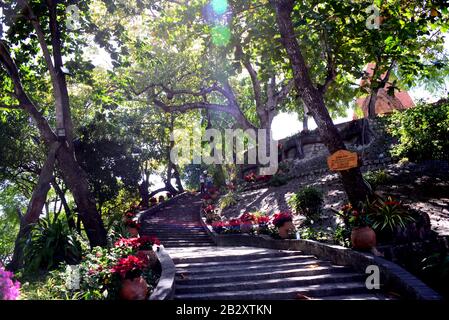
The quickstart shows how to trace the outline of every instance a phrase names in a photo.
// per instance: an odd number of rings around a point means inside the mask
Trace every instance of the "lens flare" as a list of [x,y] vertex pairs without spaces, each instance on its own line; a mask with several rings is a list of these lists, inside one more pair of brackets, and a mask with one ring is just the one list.
[[226,46],[230,41],[231,37],[231,33],[230,29],[226,26],[214,26],[211,31],[212,41],[214,45],[221,46]]
[[211,3],[212,8],[215,14],[220,15],[224,14],[227,10],[228,8],[228,1],[226,0],[212,0]]

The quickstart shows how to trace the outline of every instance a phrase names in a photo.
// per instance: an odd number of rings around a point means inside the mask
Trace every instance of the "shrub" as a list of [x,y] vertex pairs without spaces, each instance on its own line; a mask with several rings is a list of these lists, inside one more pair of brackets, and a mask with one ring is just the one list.
[[400,157],[406,157],[413,161],[418,161],[431,159],[438,160],[449,160],[449,125],[449,102],[446,100],[436,104],[424,105],[419,105],[401,112],[396,112],[390,117],[388,127],[393,137],[397,137],[400,143],[392,148],[392,155]]
[[391,176],[384,170],[380,170],[376,171],[370,171],[363,174],[363,178],[370,184],[373,189],[376,189],[378,186],[387,184],[391,179]]
[[219,202],[219,206],[222,210],[226,208],[231,207],[237,204],[238,202],[238,197],[236,193],[231,191],[230,191],[220,198]]
[[274,175],[273,175],[269,181],[269,185],[274,187],[278,187],[284,185],[288,182],[288,180],[285,176],[278,174]]
[[296,213],[302,213],[307,216],[312,216],[317,214],[321,211],[321,207],[323,202],[323,198],[322,193],[318,190],[312,187],[305,187],[301,189],[288,200],[288,203]]
[[81,258],[81,244],[77,236],[74,231],[69,230],[66,222],[60,219],[52,221],[48,218],[43,218],[33,227],[30,233],[30,238],[27,242],[24,248],[24,264],[26,269],[26,273],[32,273],[40,269],[47,270],[55,268],[62,262],[66,262],[70,264],[78,263]]
[[0,300],[16,300],[18,297],[20,293],[20,284],[18,281],[14,280],[14,276],[12,272],[7,271],[3,269],[2,265],[0,265]]

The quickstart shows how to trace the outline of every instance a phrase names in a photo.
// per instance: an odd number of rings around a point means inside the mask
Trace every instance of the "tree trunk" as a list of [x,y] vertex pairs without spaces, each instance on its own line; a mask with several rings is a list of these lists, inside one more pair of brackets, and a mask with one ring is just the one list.
[[78,214],[84,226],[85,231],[88,237],[91,247],[107,245],[107,233],[100,215],[96,207],[95,200],[92,198],[87,179],[84,171],[78,164],[72,152],[71,153],[65,145],[58,150],[57,157],[58,165],[61,170],[65,182],[71,191],[78,209]]
[[61,144],[56,142],[51,146],[45,163],[41,170],[38,181],[33,193],[25,215],[20,220],[19,232],[16,238],[13,256],[11,261],[8,266],[9,269],[14,271],[22,267],[23,259],[23,245],[24,241],[28,236],[31,230],[31,225],[38,221],[46,201],[48,192],[50,188],[50,183],[53,178],[53,173],[56,157],[55,157],[57,150]]
[[61,199],[62,207],[63,205],[66,216],[68,225],[71,230],[75,230],[76,226],[72,213],[68,204],[65,197],[65,193],[59,186],[56,181],[57,180],[53,178],[52,185],[54,189]]
[[[315,121],[324,143],[331,154],[339,150],[345,150],[346,147],[326,108],[324,101],[323,93],[315,88],[309,74],[308,69],[297,41],[295,37],[294,29],[291,18],[291,14],[293,10],[294,0],[272,0],[276,13],[277,23],[280,31],[282,43],[286,50],[289,57],[293,72],[296,88]],[[364,201],[369,193],[369,190],[363,179],[359,168],[355,168],[341,172],[342,181],[349,200],[353,206],[359,207],[360,201]]]
[[149,188],[148,182],[144,177],[144,179],[140,185],[139,186],[139,191],[141,198],[141,200],[140,205],[144,208],[148,208],[149,206],[149,202],[150,198],[149,193],[148,187]]

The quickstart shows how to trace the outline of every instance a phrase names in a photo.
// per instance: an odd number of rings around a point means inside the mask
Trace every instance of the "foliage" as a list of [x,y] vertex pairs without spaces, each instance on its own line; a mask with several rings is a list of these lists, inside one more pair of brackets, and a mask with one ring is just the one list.
[[449,102],[446,100],[435,104],[422,104],[410,109],[403,111],[394,113],[390,118],[388,127],[391,134],[399,140],[399,144],[393,147],[392,154],[399,157],[406,157],[412,161],[419,161],[431,159],[442,160],[449,160],[449,139],[446,138],[449,136]]
[[238,195],[234,192],[233,191],[229,191],[229,192],[222,196],[219,201],[219,206],[222,210],[233,206],[237,204],[239,199]]
[[414,219],[405,209],[400,202],[394,201],[390,196],[385,200],[379,198],[372,204],[370,206],[371,208],[370,217],[373,229],[378,230],[383,230],[387,228],[393,231],[397,228],[405,228],[407,223],[415,221]]
[[274,187],[278,187],[284,185],[288,182],[288,180],[284,175],[280,174],[274,174],[269,181],[269,185]]
[[319,230],[311,226],[307,226],[309,227],[301,228],[299,231],[301,239],[315,240],[319,241],[323,241],[327,240],[327,236],[325,232],[321,230]]
[[289,199],[288,203],[293,210],[297,213],[301,213],[307,216],[315,216],[321,211],[321,207],[323,202],[323,196],[321,192],[313,187],[308,186],[303,188],[302,188]]
[[79,262],[81,258],[81,244],[77,235],[67,227],[67,223],[61,219],[56,218],[53,221],[48,217],[40,219],[32,228],[29,239],[25,242],[24,252],[25,268],[27,275],[39,270],[49,270],[55,268],[62,262],[66,262],[72,264]]
[[363,173],[363,178],[368,182],[373,189],[376,189],[378,186],[387,184],[391,179],[391,176],[384,170],[379,170],[377,171],[370,171],[364,174]]
[[0,264],[0,300],[16,300],[18,297],[20,293],[20,282],[14,279],[14,274],[11,272],[4,270],[4,269],[1,263]]
[[350,234],[351,236],[351,230],[344,226],[339,225],[334,229],[333,234],[333,239],[336,244],[346,247],[350,247],[351,245]]

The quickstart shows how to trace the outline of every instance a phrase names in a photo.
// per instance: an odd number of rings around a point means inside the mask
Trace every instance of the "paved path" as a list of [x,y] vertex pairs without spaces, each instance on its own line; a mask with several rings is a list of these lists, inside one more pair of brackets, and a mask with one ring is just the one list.
[[175,299],[190,300],[207,299],[211,300],[224,299],[257,300],[270,299],[308,299],[341,300],[383,300],[387,298],[382,294],[368,291],[365,286],[366,275],[358,273],[348,267],[336,266],[327,261],[320,260],[313,256],[296,251],[288,251],[249,247],[217,247],[199,222],[200,198],[189,194],[184,194],[173,200],[168,206],[142,217],[142,235],[157,235],[172,258],[177,268],[175,287]]

